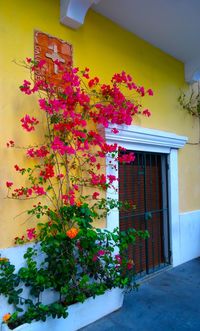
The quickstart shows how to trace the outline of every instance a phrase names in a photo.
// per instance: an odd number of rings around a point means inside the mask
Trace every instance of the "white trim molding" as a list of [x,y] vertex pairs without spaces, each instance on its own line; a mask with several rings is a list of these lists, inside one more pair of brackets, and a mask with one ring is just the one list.
[[171,148],[179,149],[184,146],[188,139],[187,137],[183,136],[176,135],[176,134],[158,130],[145,128],[133,125],[131,126],[127,126],[123,125],[123,126],[115,126],[119,131],[118,135],[112,132],[112,126],[105,129],[105,136],[107,141],[114,142],[118,142],[119,144],[123,143],[127,143],[136,145],[141,146],[145,145],[151,147],[155,150],[155,147],[162,148],[166,149],[167,152]]
[[[178,174],[178,149],[183,148],[189,138],[184,136],[180,136],[173,133],[134,126],[116,126],[120,133],[114,134],[111,127],[105,129],[104,133],[107,143],[111,144],[116,143],[125,148],[134,151],[143,151],[167,154],[168,156],[168,163],[169,167],[168,172],[169,202],[170,233],[172,257],[172,264],[175,266],[181,263],[180,244],[180,233],[179,210]],[[119,213],[117,209],[115,209],[107,216],[107,228],[110,230],[119,226]],[[113,174],[118,178],[118,166],[117,161],[114,168],[109,166],[109,162],[108,162],[107,170],[107,174]],[[108,198],[118,199],[118,182],[116,185],[117,193],[110,189],[107,193]]]
[[60,0],[60,19],[61,23],[73,29],[78,29],[84,22],[85,17],[87,13],[87,12],[92,5],[92,4],[96,4],[101,0]]
[[188,212],[180,213],[179,217],[180,239],[180,259],[181,263],[183,263],[200,256],[200,210],[195,210]]

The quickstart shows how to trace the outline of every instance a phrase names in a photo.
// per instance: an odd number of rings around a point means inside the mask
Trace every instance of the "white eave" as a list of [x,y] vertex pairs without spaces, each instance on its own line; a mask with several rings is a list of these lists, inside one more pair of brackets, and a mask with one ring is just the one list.
[[166,149],[166,153],[170,149],[178,149],[183,148],[188,140],[187,136],[182,136],[169,132],[152,129],[140,127],[135,125],[129,126],[124,125],[122,126],[113,126],[119,130],[119,134],[114,134],[112,131],[112,127],[106,128],[104,134],[106,139],[109,143],[113,143],[117,142],[119,145],[124,143],[124,142],[128,143],[131,148],[131,145],[136,145],[139,147],[136,149],[140,149],[140,146],[144,146],[143,145],[151,147],[152,146]]
[[79,28],[83,23],[88,10],[91,8],[131,32],[179,60],[185,64],[185,78],[187,82],[192,83],[200,79],[200,45],[199,41],[200,21],[199,17],[200,9],[200,0],[194,0],[122,0],[60,0],[61,4],[60,17],[61,23],[75,29]]
[[92,5],[92,4],[96,4],[100,1],[98,0],[61,0],[60,3],[60,19],[61,23],[72,28],[73,29],[78,29],[84,22],[85,17],[87,12]]

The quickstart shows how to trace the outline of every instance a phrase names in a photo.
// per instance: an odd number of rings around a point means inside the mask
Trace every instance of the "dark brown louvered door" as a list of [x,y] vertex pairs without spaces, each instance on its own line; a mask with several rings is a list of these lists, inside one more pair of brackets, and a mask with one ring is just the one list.
[[130,164],[119,164],[119,201],[128,201],[132,203],[136,206],[135,210],[129,211],[120,211],[120,230],[122,231],[128,228],[134,228],[137,230],[148,230],[150,237],[149,239],[145,240],[138,239],[135,245],[130,246],[127,253],[129,258],[134,260],[135,265],[135,270],[137,273],[144,274],[152,272],[169,263],[170,256],[169,249],[169,235],[167,199],[167,189],[166,160],[166,156],[164,155],[153,153],[135,152],[136,160]]

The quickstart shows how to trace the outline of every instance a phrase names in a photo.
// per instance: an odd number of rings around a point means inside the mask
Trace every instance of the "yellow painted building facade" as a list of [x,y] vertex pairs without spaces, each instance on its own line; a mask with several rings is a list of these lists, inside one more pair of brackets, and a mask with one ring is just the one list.
[[27,202],[5,199],[7,192],[5,185],[6,180],[14,180],[18,182],[21,178],[15,177],[13,165],[24,161],[21,150],[6,149],[6,142],[12,138],[19,145],[30,143],[28,134],[24,133],[19,124],[20,119],[25,113],[30,113],[34,116],[37,112],[37,106],[35,98],[25,96],[21,94],[18,87],[24,79],[29,77],[24,69],[14,63],[29,57],[33,57],[34,37],[34,30],[39,30],[57,37],[66,41],[73,45],[73,59],[74,65],[83,68],[87,66],[91,68],[91,72],[100,77],[102,81],[108,81],[114,73],[124,70],[132,75],[137,83],[153,89],[155,97],[147,99],[146,104],[152,112],[151,118],[137,118],[135,124],[143,127],[171,132],[178,135],[187,136],[189,144],[178,152],[179,182],[179,209],[180,213],[200,210],[200,144],[198,146],[200,130],[198,120],[181,110],[177,100],[181,89],[185,86],[183,64],[130,33],[98,14],[90,10],[87,15],[83,26],[77,30],[70,29],[60,23],[60,5],[58,0],[42,1],[37,0],[30,2],[22,0],[0,2],[0,38],[1,42],[0,63],[0,120],[1,126],[0,157],[1,161],[0,168],[1,187],[0,196],[0,248],[12,246],[14,237],[23,233],[26,228],[32,226],[26,215],[21,213],[27,208]]

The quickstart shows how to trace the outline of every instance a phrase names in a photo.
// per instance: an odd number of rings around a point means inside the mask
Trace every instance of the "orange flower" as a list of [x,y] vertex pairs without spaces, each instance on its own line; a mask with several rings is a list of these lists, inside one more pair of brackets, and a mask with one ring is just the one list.
[[10,260],[7,258],[3,258],[5,257],[1,258],[0,257],[0,261],[7,262]]
[[82,203],[81,201],[77,201],[76,204],[77,207],[79,207],[83,204]]
[[72,229],[69,229],[66,233],[67,236],[71,239],[75,238],[77,235],[79,231],[79,230],[75,228],[70,228]]
[[10,319],[11,315],[12,314],[8,313],[4,315],[2,319],[4,320],[2,321],[6,323],[9,319]]

